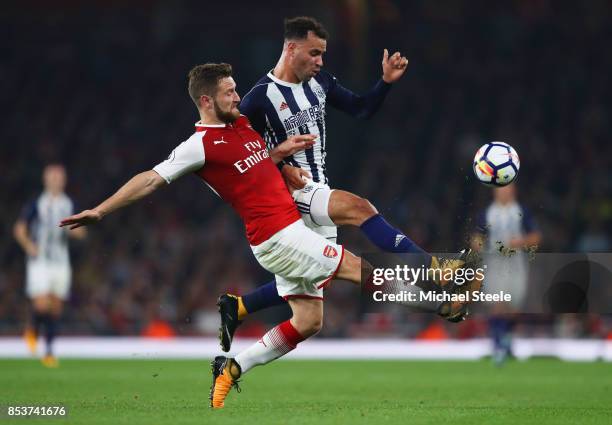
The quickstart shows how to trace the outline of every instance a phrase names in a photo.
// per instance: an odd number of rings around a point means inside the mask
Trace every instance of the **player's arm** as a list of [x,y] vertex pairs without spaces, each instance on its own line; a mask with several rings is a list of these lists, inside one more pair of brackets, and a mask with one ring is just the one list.
[[349,114],[355,117],[363,119],[368,119],[376,113],[382,104],[392,84],[398,80],[404,74],[408,64],[407,58],[403,57],[397,52],[390,56],[385,48],[383,53],[382,68],[383,74],[381,79],[364,95],[359,95],[346,88],[339,84],[335,78],[330,76],[331,79],[327,96],[328,101],[332,106]]
[[316,135],[310,134],[306,134],[300,135],[289,136],[288,139],[278,145],[269,152],[271,158],[274,163],[278,164],[285,158],[298,152],[309,148],[313,146],[317,137]]
[[15,224],[13,230],[13,234],[16,240],[21,247],[27,255],[34,257],[38,255],[38,248],[36,244],[30,237],[28,230],[27,222],[25,219],[19,218]]
[[74,229],[100,221],[103,217],[111,213],[151,194],[160,187],[167,183],[156,171],[150,170],[133,177],[116,192],[110,197],[94,208],[71,216],[62,220],[60,224],[61,227],[70,226],[70,229]]
[[[64,229],[68,237],[72,239],[81,240],[85,239],[87,235],[87,228],[85,227],[80,227],[78,228],[72,229],[66,228]],[[70,212],[71,215],[74,215],[75,211],[78,210],[75,206],[73,202],[71,205]]]
[[296,189],[301,189],[306,185],[305,178],[312,178],[309,173],[301,168],[292,166],[286,163],[282,162],[283,159],[292,155],[299,151],[312,147],[317,136],[315,135],[308,134],[304,135],[299,135],[291,136],[285,141],[280,144],[270,151],[270,156],[274,163],[278,165],[287,186],[290,192]]
[[509,243],[511,248],[526,248],[537,246],[540,244],[542,237],[541,233],[529,209],[522,207],[521,225],[523,232],[523,236],[512,239]]
[[488,231],[488,227],[486,217],[486,213],[483,211],[477,215],[476,220],[476,225],[470,239],[470,245],[473,250],[477,252],[482,252],[485,246]]
[[540,244],[542,236],[540,231],[535,230],[526,234],[521,237],[512,239],[509,244],[511,248],[523,248],[537,246]]
[[197,134],[175,148],[166,160],[157,165],[151,170],[138,174],[131,179],[114,194],[92,210],[86,210],[61,221],[60,226],[68,226],[73,229],[100,221],[103,217],[115,211],[149,195],[160,187],[202,167],[205,160],[202,136]]

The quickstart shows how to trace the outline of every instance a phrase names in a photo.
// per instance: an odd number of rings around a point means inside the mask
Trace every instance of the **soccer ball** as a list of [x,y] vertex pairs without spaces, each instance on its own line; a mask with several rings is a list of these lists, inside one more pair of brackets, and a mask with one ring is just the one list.
[[520,161],[518,155],[513,147],[506,143],[498,141],[494,141],[486,144],[479,148],[474,158],[473,167],[474,172],[479,181],[488,186],[495,186],[499,187],[507,185],[514,181],[518,173],[520,166]]

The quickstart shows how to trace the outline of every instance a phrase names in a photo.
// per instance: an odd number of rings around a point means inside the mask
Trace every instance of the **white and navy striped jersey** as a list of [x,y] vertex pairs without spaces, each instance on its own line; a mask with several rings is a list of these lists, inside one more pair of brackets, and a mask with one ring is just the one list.
[[310,80],[299,83],[290,83],[277,79],[271,71],[261,79],[256,84],[243,98],[239,107],[240,111],[249,118],[254,129],[260,133],[270,149],[286,140],[289,136],[303,134],[314,134],[318,136],[313,147],[297,153],[284,159],[283,163],[299,167],[309,172],[315,182],[328,183],[325,163],[327,138],[325,116],[327,103],[333,107],[359,118],[368,118],[376,112],[382,103],[391,85],[379,80],[369,92],[362,96],[356,94],[340,85],[335,77],[323,71]]
[[22,211],[20,218],[27,223],[29,236],[36,244],[38,248],[38,257],[28,257],[28,261],[43,261],[61,264],[69,264],[68,238],[67,229],[58,227],[61,219],[74,214],[74,206],[72,200],[65,194],[54,196],[44,191],[38,198],[26,205]]
[[521,238],[537,229],[534,219],[528,210],[517,202],[512,202],[504,205],[499,203],[493,202],[479,215],[477,231],[486,236],[486,241],[482,251],[493,255],[487,256],[484,289],[490,293],[498,293],[503,290],[511,295],[511,306],[515,309],[522,309],[528,293],[529,267],[527,254],[521,250],[512,251],[508,243],[514,238]]
[[537,230],[535,222],[529,210],[517,202],[512,202],[505,205],[493,202],[484,211],[479,214],[477,225],[477,231],[487,236],[485,252],[494,252],[504,246],[507,246],[511,239],[525,236],[527,234]]

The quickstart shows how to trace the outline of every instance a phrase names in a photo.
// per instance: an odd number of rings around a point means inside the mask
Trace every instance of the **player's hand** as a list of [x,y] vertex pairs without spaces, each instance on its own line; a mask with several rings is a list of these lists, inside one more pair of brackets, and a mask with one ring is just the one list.
[[408,59],[397,52],[390,56],[388,50],[384,48],[382,64],[383,72],[383,80],[387,83],[392,83],[398,80],[404,73],[407,68],[408,64]]
[[303,188],[306,184],[306,179],[311,178],[311,175],[306,171],[299,168],[288,165],[284,165],[281,171],[287,185],[290,190],[291,191]]
[[525,240],[522,238],[512,238],[509,242],[509,247],[515,249],[519,249],[525,247]]
[[85,210],[78,214],[73,215],[64,219],[60,223],[60,227],[64,227],[69,226],[69,229],[74,229],[91,224],[97,223],[102,219],[102,215],[98,211],[94,210]]
[[279,161],[300,151],[304,150],[313,146],[317,137],[316,135],[308,134],[303,135],[297,135],[291,136],[285,141],[281,143],[272,150],[271,154],[273,161],[276,157]]

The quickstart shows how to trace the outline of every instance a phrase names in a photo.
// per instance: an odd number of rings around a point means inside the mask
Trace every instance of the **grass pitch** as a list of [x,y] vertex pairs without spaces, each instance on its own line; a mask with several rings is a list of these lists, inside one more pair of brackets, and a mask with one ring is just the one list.
[[0,405],[64,405],[68,407],[68,417],[63,419],[0,419],[0,424],[52,423],[91,424],[327,424],[505,424],[605,424],[612,418],[612,365],[603,363],[567,363],[555,360],[533,360],[526,362],[511,362],[499,370],[487,362],[316,361],[282,361],[254,369],[244,378],[240,395],[232,390],[223,410],[213,411],[208,408],[208,391],[211,380],[208,361],[106,360],[63,360],[59,369],[46,369],[34,360],[0,360]]

